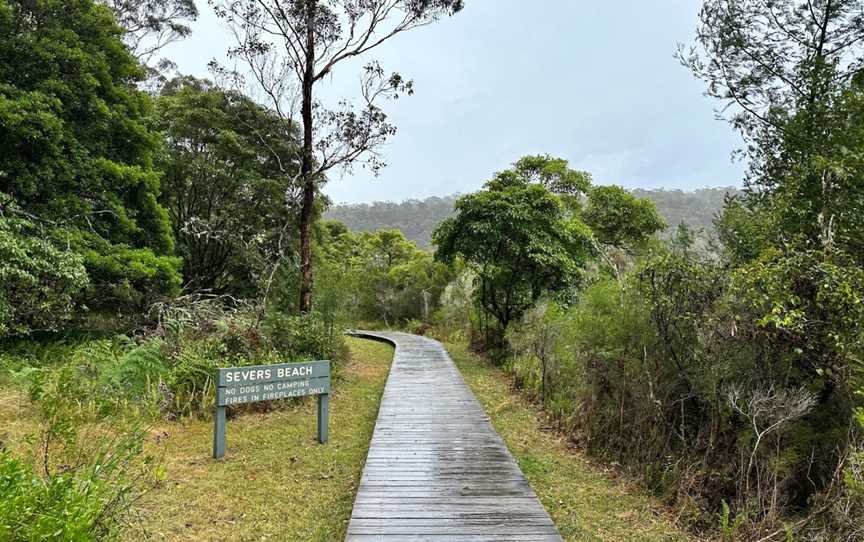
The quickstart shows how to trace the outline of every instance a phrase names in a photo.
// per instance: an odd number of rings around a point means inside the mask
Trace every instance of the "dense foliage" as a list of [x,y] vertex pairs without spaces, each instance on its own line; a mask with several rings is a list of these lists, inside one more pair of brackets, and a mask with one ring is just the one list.
[[[150,109],[149,96],[133,88],[144,72],[120,40],[122,32],[107,9],[87,0],[59,1],[41,0],[34,2],[3,1],[0,5],[0,148],[0,211],[4,217],[28,220],[39,237],[74,252],[87,269],[88,282],[71,281],[88,288],[81,301],[93,309],[144,307],[157,296],[177,293],[180,282],[179,261],[173,258],[173,240],[167,213],[158,203],[159,176],[152,166],[159,138],[145,126]],[[28,328],[28,321],[12,321],[11,326],[20,331]],[[8,226],[1,235],[13,244]],[[68,292],[57,292],[63,304]],[[15,265],[25,269],[29,264],[23,261]]]
[[178,78],[165,86],[156,104],[153,125],[165,138],[165,148],[156,163],[163,172],[161,202],[168,211],[177,245],[176,253],[183,258],[183,275],[186,288],[193,291],[203,290],[240,297],[255,297],[274,258],[284,257],[296,236],[298,203],[293,197],[297,185],[292,181],[298,172],[296,134],[285,126],[278,117],[243,95],[218,89],[212,83],[191,78]]
[[[645,250],[621,254],[587,278],[574,303],[540,302],[507,331],[512,350],[509,366],[519,384],[548,408],[563,429],[593,453],[615,459],[677,505],[693,524],[709,528],[718,525],[724,537],[767,540],[781,536],[831,540],[860,540],[864,507],[860,413],[864,378],[864,273],[860,240],[864,238],[860,122],[861,81],[858,72],[862,27],[859,1],[777,2],[706,0],[693,52],[679,52],[685,64],[708,83],[709,93],[726,102],[731,122],[745,135],[750,166],[744,192],[728,198],[717,219],[719,251],[695,250],[693,233],[682,227],[668,243],[648,242]],[[639,223],[639,214],[592,212],[590,200],[584,215],[602,241],[628,235],[620,220],[625,217]],[[602,201],[616,194],[609,188]]]
[[132,505],[159,477],[159,466],[143,452],[150,433],[141,427],[159,420],[208,415],[214,398],[214,374],[217,367],[330,358],[337,380],[344,357],[342,333],[331,313],[288,314],[297,304],[280,304],[266,296],[275,282],[290,280],[296,253],[297,203],[293,180],[298,172],[295,130],[247,97],[189,77],[166,83],[157,97],[139,89],[159,82],[143,64],[167,42],[189,33],[183,23],[198,13],[191,1],[99,2],[92,0],[0,0],[0,235],[0,386],[35,417],[33,435],[17,435],[12,449],[7,449],[5,426],[0,438],[0,540],[101,540],[118,538],[127,526]]
[[[481,191],[456,198],[335,207],[323,222],[325,175],[362,163],[376,170],[383,165],[375,151],[395,130],[375,100],[412,92],[411,83],[371,62],[362,72],[363,102],[326,109],[312,89],[339,64],[369,51],[363,41],[388,26],[387,38],[461,10],[461,1],[294,2],[290,11],[260,11],[274,1],[221,2],[216,13],[232,25],[240,42],[231,55],[246,63],[266,106],[241,92],[241,75],[214,65],[220,83],[239,83],[232,89],[192,77],[150,78],[165,63],[151,63],[164,44],[187,35],[197,10],[192,0],[0,0],[0,381],[37,419],[24,450],[0,448],[0,538],[85,540],[117,537],[136,497],[159,473],[145,452],[145,423],[209,415],[217,367],[331,358],[337,378],[345,355],[342,334],[347,327],[383,325],[470,341],[511,372],[516,384],[546,409],[558,429],[593,455],[615,462],[673,505],[687,524],[730,539],[860,540],[864,535],[864,119],[864,23],[861,0],[704,0],[694,47],[678,56],[706,85],[745,139],[749,166],[744,190],[651,191],[592,185],[591,176],[547,155],[526,156],[488,180]],[[266,407],[232,407],[231,416]],[[165,83],[152,95],[140,89]]]
[[[626,243],[640,242],[664,226],[651,203],[634,197],[617,187],[590,187],[590,175],[569,168],[566,161],[545,156],[527,156],[516,162],[513,168],[497,173],[485,186],[485,190],[457,199],[454,216],[443,221],[435,231],[436,258],[448,264],[460,257],[476,277],[474,293],[489,347],[500,346],[505,330],[544,296],[557,296],[566,302],[580,286],[586,265],[593,255],[604,250],[600,244],[618,248]],[[587,195],[588,207],[582,210],[581,198]]]
[[[622,281],[598,278],[571,308],[541,305],[509,334],[515,351],[510,366],[519,384],[548,407],[562,428],[596,454],[618,460],[656,491],[669,496],[698,524],[711,528],[724,505],[730,526],[737,519],[735,536],[744,536],[747,522],[772,524],[791,511],[809,506],[827,512],[836,496],[820,494],[842,486],[842,461],[856,437],[850,435],[852,407],[857,402],[847,379],[861,360],[862,272],[849,273],[823,261],[823,254],[770,255],[730,275],[722,264],[686,250],[659,248]],[[862,510],[859,490],[858,499],[837,504],[834,520],[849,537],[856,531],[854,516]],[[845,476],[854,488],[863,478],[853,462]],[[814,283],[820,285],[814,306],[802,294]]]
[[351,233],[340,222],[325,222],[321,238],[322,254],[317,296],[319,309],[337,313],[346,322],[367,322],[382,321],[387,325],[417,321],[428,322],[440,303],[440,298],[448,284],[455,277],[457,268],[434,261],[431,254],[418,248],[397,230],[381,230],[373,233],[367,232]]
[[6,452],[0,451],[0,536],[4,540],[19,542],[38,540],[116,540],[130,503],[137,496],[132,490],[124,462],[137,455],[141,439],[131,439],[121,448],[103,451],[98,460],[80,469],[46,476],[37,474],[30,465]]
[[82,255],[58,249],[58,239],[45,238],[42,231],[30,220],[13,216],[0,216],[0,336],[12,334],[24,334],[35,329],[55,329],[72,318],[76,305],[74,301],[88,284],[88,277]]

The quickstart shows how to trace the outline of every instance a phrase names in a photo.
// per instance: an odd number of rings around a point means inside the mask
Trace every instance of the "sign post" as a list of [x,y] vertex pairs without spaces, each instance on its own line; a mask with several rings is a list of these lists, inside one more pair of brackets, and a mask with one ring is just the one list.
[[314,361],[313,362],[266,365],[219,369],[217,375],[216,399],[214,417],[213,457],[217,459],[224,457],[226,446],[226,406],[310,395],[317,395],[318,405],[317,435],[319,443],[326,443],[328,439],[328,428],[330,381],[330,361]]
[[319,394],[317,398],[318,402],[317,423],[317,428],[318,442],[323,444],[327,442],[328,438],[329,399],[329,393],[322,394]]

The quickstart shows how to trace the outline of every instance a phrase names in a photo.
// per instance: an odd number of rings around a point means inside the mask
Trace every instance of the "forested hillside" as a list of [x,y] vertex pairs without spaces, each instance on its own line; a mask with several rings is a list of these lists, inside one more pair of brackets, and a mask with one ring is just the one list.
[[[335,205],[327,209],[324,215],[327,219],[337,220],[345,224],[353,231],[374,231],[380,229],[398,229],[410,240],[425,248],[431,248],[432,232],[437,224],[452,214],[458,195],[440,197],[435,196],[420,200],[412,199],[401,202],[381,202]],[[715,217],[722,210],[726,194],[739,194],[741,189],[729,188],[706,188],[689,191],[656,189],[652,190],[636,189],[632,191],[634,195],[654,202],[660,215],[667,221],[669,233],[682,222],[694,230],[712,230]]]

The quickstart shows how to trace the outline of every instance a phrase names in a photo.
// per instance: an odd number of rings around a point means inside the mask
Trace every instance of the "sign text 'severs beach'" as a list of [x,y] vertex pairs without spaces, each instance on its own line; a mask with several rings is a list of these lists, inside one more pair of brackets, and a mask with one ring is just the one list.
[[250,382],[252,381],[271,380],[275,374],[276,379],[309,376],[312,374],[312,366],[308,365],[302,365],[294,367],[280,367],[274,370],[269,368],[244,370],[242,369],[225,372],[226,383]]

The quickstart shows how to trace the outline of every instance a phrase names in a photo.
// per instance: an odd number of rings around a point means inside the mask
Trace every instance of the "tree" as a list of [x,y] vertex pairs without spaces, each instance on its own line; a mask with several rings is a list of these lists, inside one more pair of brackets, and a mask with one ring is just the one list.
[[[864,187],[860,181],[864,172],[864,133],[860,128],[863,110],[864,4],[859,0],[705,0],[697,39],[704,52],[685,55],[685,64],[708,83],[708,94],[723,100],[732,111],[731,122],[744,134],[751,161],[743,196],[729,199],[718,223],[720,236],[732,264],[729,303],[736,318],[752,327],[750,331],[737,330],[753,345],[751,367],[763,373],[762,379],[770,385],[804,387],[815,395],[816,407],[796,423],[804,428],[796,446],[800,464],[789,485],[805,499],[816,489],[832,487],[849,449],[849,427],[853,425],[856,381],[861,374],[861,301],[864,297],[864,243]],[[814,456],[823,458],[817,463],[803,464]]]
[[697,30],[697,42],[700,48],[679,46],[678,57],[697,77],[706,81],[708,95],[727,103],[724,112],[731,106],[730,121],[747,136],[759,140],[766,131],[784,130],[783,120],[802,107],[815,105],[830,95],[833,89],[849,81],[859,71],[861,54],[864,50],[864,21],[859,0],[705,0],[700,15],[700,25]]
[[0,2],[0,149],[0,191],[8,196],[0,204],[6,214],[24,218],[42,227],[63,230],[62,247],[83,256],[89,279],[87,306],[103,309],[129,303],[138,306],[158,295],[175,293],[180,283],[179,261],[172,257],[173,240],[166,210],[158,204],[159,177],[152,164],[159,138],[144,125],[151,106],[149,97],[134,86],[145,74],[121,41],[122,31],[108,9],[89,0],[4,0]]
[[359,164],[376,172],[384,165],[375,149],[396,132],[379,106],[381,100],[412,92],[413,85],[397,73],[387,74],[377,62],[370,62],[363,67],[360,107],[355,107],[347,100],[340,101],[335,108],[329,109],[317,98],[316,87],[342,63],[365,54],[396,35],[430,23],[447,14],[453,14],[462,8],[462,0],[371,0],[360,2],[352,0],[246,0],[226,2],[209,1],[216,6],[216,14],[229,24],[237,39],[237,46],[229,50],[230,56],[245,63],[253,85],[289,128],[299,123],[302,127],[301,167],[299,176],[302,189],[302,203],[300,219],[300,266],[299,311],[306,312],[312,309],[313,271],[311,235],[316,208],[316,192],[328,172],[335,169],[347,170]]
[[588,192],[588,204],[582,215],[585,221],[591,228],[599,242],[607,246],[622,247],[642,244],[655,233],[666,228],[666,223],[659,215],[653,202],[646,199],[640,199],[618,186],[596,186]]
[[437,307],[442,293],[454,276],[455,268],[433,261],[431,255],[406,239],[398,230],[384,230],[351,234],[343,224],[333,221],[323,221],[317,245],[319,249],[319,278],[316,282],[316,312],[341,314],[352,321],[383,319],[387,324],[418,319],[426,321]]
[[458,276],[459,266],[448,265],[435,261],[432,255],[428,252],[416,249],[409,260],[390,269],[387,275],[388,282],[395,285],[398,296],[396,306],[396,315],[404,319],[413,318],[428,322],[434,309],[440,305],[440,299],[449,283]]
[[163,58],[154,63],[156,55],[165,47],[188,36],[192,32],[188,23],[197,19],[198,13],[194,0],[99,0],[113,11],[119,25],[125,29],[124,40],[132,54],[143,64],[152,70],[165,69],[173,66],[173,61]]
[[361,299],[366,317],[383,318],[386,323],[392,320],[405,321],[412,319],[428,319],[433,308],[437,306],[440,295],[452,277],[451,267],[435,261],[428,252],[421,250],[398,230],[380,230],[372,233],[363,232],[357,235],[356,240],[363,248],[363,262],[357,271],[362,277]]
[[[834,348],[835,338],[857,333],[857,327],[845,317],[848,307],[828,303],[824,285],[834,283],[825,276],[858,277],[863,260],[864,239],[864,189],[860,180],[864,172],[864,132],[860,127],[864,114],[864,78],[860,72],[864,45],[864,19],[861,1],[839,0],[762,2],[754,0],[736,2],[706,0],[698,36],[708,60],[692,55],[688,65],[709,82],[709,93],[740,106],[732,121],[748,135],[753,162],[744,198],[731,198],[718,222],[720,234],[736,266],[741,298],[760,309],[758,318],[777,333],[786,328],[790,320],[773,317],[780,314],[807,322],[810,338],[804,372],[824,390],[819,400],[824,402],[835,387],[843,390],[849,383],[849,348]],[[854,299],[862,293],[853,280],[842,289]],[[757,277],[776,288],[775,295],[764,295],[765,284],[756,282]],[[826,367],[832,368],[832,382],[821,381]]]
[[449,263],[460,257],[477,276],[476,303],[483,313],[491,316],[497,328],[494,337],[486,337],[499,347],[507,326],[520,317],[544,295],[562,292],[578,284],[582,268],[592,253],[592,232],[563,202],[562,198],[547,187],[562,189],[565,197],[576,196],[579,190],[585,189],[587,176],[569,169],[563,161],[550,158],[529,157],[516,163],[514,168],[497,173],[480,192],[457,199],[454,215],[441,223],[433,235],[438,260]]
[[360,234],[360,239],[364,242],[370,261],[370,265],[382,270],[388,270],[395,265],[408,261],[414,253],[418,252],[417,246],[407,240],[399,230],[392,229],[390,230],[382,230],[369,234]]
[[276,115],[242,95],[218,89],[210,82],[183,76],[165,86],[155,108],[154,125],[163,135],[166,147],[157,163],[163,172],[161,202],[169,212],[178,253],[183,259],[183,273],[187,289],[252,297],[265,288],[273,266],[278,266],[291,251],[298,213],[292,172],[300,170],[296,158],[298,133],[283,133],[284,126]]
[[857,221],[853,208],[860,209],[862,198],[855,175],[849,175],[850,158],[844,155],[855,115],[848,111],[850,89],[855,89],[864,50],[864,17],[860,0],[705,0],[696,37],[701,51],[694,47],[689,52],[679,49],[679,58],[708,85],[708,94],[725,102],[724,111],[732,111],[728,120],[746,136],[751,163],[746,185],[745,206],[732,209],[740,219],[742,209],[754,215],[771,214],[768,241],[775,244],[787,243],[799,235],[830,249],[838,230],[847,229],[850,221]]
[[783,136],[777,143],[778,153],[767,161],[759,184],[763,189],[761,198],[750,197],[752,210],[765,214],[770,221],[769,240],[776,245],[792,243],[802,245],[809,243],[820,246],[829,253],[841,251],[853,256],[859,265],[864,265],[864,185],[861,180],[864,173],[864,74],[860,74],[816,111],[810,108],[800,110],[786,122]]
[[598,243],[597,252],[601,255],[620,281],[622,268],[631,258],[626,257],[630,251],[641,246],[656,233],[665,229],[667,225],[657,212],[655,205],[650,200],[637,198],[619,186],[600,186],[591,188],[588,192],[588,203],[582,214],[583,221],[591,228]]
[[455,206],[455,214],[441,222],[433,235],[438,260],[448,263],[461,259],[476,276],[475,301],[481,314],[491,316],[496,326],[493,335],[486,335],[492,346],[503,346],[504,334],[509,324],[519,319],[544,296],[563,298],[569,302],[578,288],[587,263],[595,256],[603,257],[617,276],[620,268],[609,256],[608,251],[632,249],[666,226],[651,202],[636,198],[619,187],[591,187],[591,174],[571,169],[566,160],[545,155],[521,157],[510,169],[499,172],[485,184],[484,190],[458,199]]

